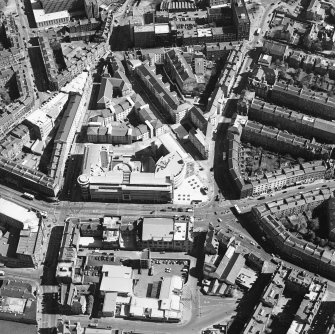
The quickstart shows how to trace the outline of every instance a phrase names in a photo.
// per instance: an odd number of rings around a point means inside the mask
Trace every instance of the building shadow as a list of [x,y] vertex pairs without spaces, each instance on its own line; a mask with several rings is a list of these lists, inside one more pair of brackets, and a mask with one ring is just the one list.
[[63,226],[54,226],[51,231],[49,241],[47,252],[45,258],[43,269],[43,273],[41,279],[41,285],[57,285],[56,276],[56,270],[59,251],[63,232]]
[[247,291],[241,299],[236,309],[236,315],[232,323],[227,332],[227,334],[232,334],[241,333],[244,327],[253,313],[255,307],[259,302],[264,289],[269,282],[271,278],[271,274],[261,274],[257,279],[249,291]]

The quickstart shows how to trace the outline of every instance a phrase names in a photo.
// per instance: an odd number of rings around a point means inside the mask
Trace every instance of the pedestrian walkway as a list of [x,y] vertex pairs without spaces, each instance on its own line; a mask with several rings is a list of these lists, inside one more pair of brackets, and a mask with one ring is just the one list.
[[194,200],[199,200],[203,202],[209,201],[208,200],[208,196],[204,194],[201,190],[204,186],[204,185],[201,181],[196,175],[192,175],[184,180],[184,182],[178,188],[174,190],[174,204],[180,204],[189,205]]

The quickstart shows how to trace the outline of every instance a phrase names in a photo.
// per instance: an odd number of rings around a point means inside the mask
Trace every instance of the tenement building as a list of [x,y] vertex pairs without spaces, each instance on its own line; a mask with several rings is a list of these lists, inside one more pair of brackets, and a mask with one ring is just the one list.
[[334,186],[317,190],[306,191],[300,194],[290,196],[280,200],[272,201],[253,207],[252,213],[258,224],[259,228],[265,237],[277,253],[292,262],[302,267],[331,279],[335,279],[335,254],[330,250],[299,238],[290,232],[282,223],[282,218],[292,215],[301,213],[315,208],[334,195]]

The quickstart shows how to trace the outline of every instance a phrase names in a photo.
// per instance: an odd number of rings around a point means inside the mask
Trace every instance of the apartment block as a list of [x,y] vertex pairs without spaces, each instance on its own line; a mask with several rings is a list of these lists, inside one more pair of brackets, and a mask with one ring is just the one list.
[[189,133],[189,137],[190,141],[198,151],[203,159],[208,159],[209,149],[209,144],[206,139],[206,137],[200,129],[195,129],[193,127]]
[[176,95],[176,93],[172,93],[169,88],[169,84],[163,83],[162,79],[154,73],[154,70],[143,64],[139,66],[134,70],[141,79],[145,85],[156,98],[163,108],[164,110],[174,123],[179,123],[185,116],[191,107],[188,103],[180,104],[180,103]]
[[166,53],[165,58],[165,67],[170,76],[173,81],[175,81],[179,88],[183,94],[192,94],[195,87],[197,87],[197,81],[192,69],[190,65],[186,61],[181,52],[176,49],[172,49]]
[[322,142],[335,143],[334,133],[335,135],[335,123],[330,121],[324,120],[320,118],[308,116],[290,109],[268,103],[256,98],[254,98],[249,108],[248,115],[250,119],[271,126],[276,126],[281,129],[300,135],[304,136],[310,139],[315,138]]
[[290,108],[296,109],[303,112],[316,117],[320,117],[327,120],[332,121],[334,118],[335,98],[329,96],[325,93],[317,92],[309,89],[301,88],[295,86],[280,82],[276,82],[272,87],[271,96],[271,100],[276,103],[284,105]]
[[306,191],[301,194],[293,195],[277,201],[269,201],[268,203],[257,206],[251,210],[260,227],[268,240],[273,246],[274,250],[294,263],[309,270],[334,280],[335,274],[335,268],[333,261],[334,254],[329,250],[313,244],[297,237],[290,233],[282,223],[280,219],[290,215],[299,213],[313,209],[328,199],[334,194],[334,188],[324,188],[321,190]]
[[290,134],[282,131],[277,128],[268,127],[264,125],[248,120],[243,129],[241,139],[252,143],[256,145],[261,145],[277,152],[289,153],[295,156],[300,156],[309,159],[328,159],[332,153],[332,146],[330,145],[323,144]]

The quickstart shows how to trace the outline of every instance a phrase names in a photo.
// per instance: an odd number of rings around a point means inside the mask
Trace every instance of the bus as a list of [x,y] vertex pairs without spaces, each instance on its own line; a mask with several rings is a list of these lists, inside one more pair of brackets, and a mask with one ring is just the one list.
[[237,214],[241,214],[241,211],[239,207],[238,208],[238,204],[237,206],[235,203],[234,208],[237,213]]
[[34,200],[35,196],[27,192],[24,192],[22,196],[27,199],[32,200]]

